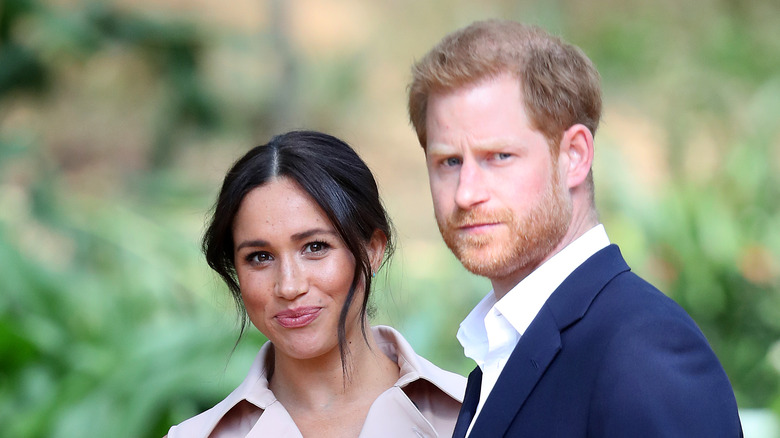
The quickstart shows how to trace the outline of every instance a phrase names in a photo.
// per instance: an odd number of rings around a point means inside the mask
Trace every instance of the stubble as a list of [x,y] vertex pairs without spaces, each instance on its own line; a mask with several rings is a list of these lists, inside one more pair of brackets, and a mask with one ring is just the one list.
[[[561,182],[558,173],[554,172],[544,194],[534,206],[520,217],[508,209],[487,211],[477,210],[459,210],[447,218],[437,218],[437,224],[445,242],[467,270],[473,273],[493,280],[506,278],[520,271],[532,271],[555,249],[566,233],[572,217],[572,206],[566,195],[566,188]],[[467,234],[458,230],[465,225],[492,223],[508,227],[508,233]]]

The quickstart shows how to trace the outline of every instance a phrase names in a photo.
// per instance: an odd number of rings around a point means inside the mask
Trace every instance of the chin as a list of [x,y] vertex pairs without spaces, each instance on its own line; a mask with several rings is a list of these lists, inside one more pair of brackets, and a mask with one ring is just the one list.
[[302,345],[300,346],[289,346],[284,349],[286,355],[294,359],[301,360],[308,360],[317,358],[325,355],[330,350],[321,345]]
[[509,277],[523,268],[522,266],[517,266],[505,263],[487,263],[483,262],[479,263],[474,263],[467,261],[461,260],[464,267],[470,272],[476,275],[488,278],[488,279],[493,280],[501,279]]
[[530,271],[541,263],[550,253],[550,249],[546,246],[538,246],[531,248],[519,248],[506,245],[496,248],[483,247],[479,248],[459,248],[458,252],[453,251],[466,269],[472,273],[493,280],[498,280],[508,278],[519,272],[525,272]]

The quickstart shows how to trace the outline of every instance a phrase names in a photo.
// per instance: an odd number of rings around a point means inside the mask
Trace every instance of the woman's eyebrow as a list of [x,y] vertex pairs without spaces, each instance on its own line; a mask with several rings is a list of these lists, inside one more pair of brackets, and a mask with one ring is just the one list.
[[246,247],[264,247],[269,245],[270,244],[266,241],[262,240],[246,240],[237,245],[235,251],[238,251]]
[[336,235],[335,231],[331,229],[317,228],[313,229],[294,234],[291,237],[292,240],[297,241],[306,239],[314,235],[321,234],[325,234]]

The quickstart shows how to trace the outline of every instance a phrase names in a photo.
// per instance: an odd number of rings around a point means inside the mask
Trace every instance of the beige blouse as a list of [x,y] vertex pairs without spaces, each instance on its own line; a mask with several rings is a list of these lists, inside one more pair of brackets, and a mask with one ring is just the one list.
[[[380,350],[399,365],[401,375],[396,383],[377,398],[370,408],[360,436],[365,438],[442,437],[451,437],[462,400],[466,382],[464,377],[441,369],[415,353],[409,343],[395,329],[385,326],[371,328]],[[167,438],[197,438],[303,437],[290,416],[268,387],[265,364],[272,343],[267,342],[261,349],[251,367],[248,376],[229,396],[212,408],[171,428]]]

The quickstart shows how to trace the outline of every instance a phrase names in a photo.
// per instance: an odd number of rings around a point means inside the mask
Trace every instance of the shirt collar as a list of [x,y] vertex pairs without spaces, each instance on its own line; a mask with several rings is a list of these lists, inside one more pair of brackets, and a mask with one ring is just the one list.
[[419,379],[429,382],[443,392],[459,402],[463,400],[464,384],[463,377],[448,371],[443,370],[421,356],[417,355],[407,340],[397,331],[388,326],[378,325],[371,328],[380,350],[387,356],[398,364],[400,372],[396,387],[402,388]]
[[[576,239],[536,269],[507,293],[501,300],[497,300],[493,290],[489,292],[461,323],[457,336],[464,349],[464,354],[482,366],[488,354],[506,346],[498,345],[510,343],[512,348],[531,323],[554,290],[579,266],[592,255],[610,244],[609,239],[603,226],[599,224]],[[500,328],[501,333],[490,333],[486,325],[487,318],[491,320],[488,326]],[[513,329],[515,333],[505,333]],[[502,341],[496,341],[496,337],[500,337]]]
[[[415,354],[411,346],[400,333],[389,327],[377,326],[371,329],[381,351],[399,364],[400,372],[398,382],[374,401],[360,437],[377,436],[377,429],[390,429],[389,436],[400,436],[384,421],[368,420],[372,418],[394,418],[393,427],[406,427],[411,424],[427,436],[436,435],[433,427],[402,389],[411,383],[423,379],[458,402],[462,402],[466,379],[462,376],[440,369],[425,359]],[[257,355],[245,380],[226,398],[212,408],[176,426],[174,436],[204,436],[211,433],[234,406],[244,399],[263,412],[255,424],[244,423],[228,426],[235,436],[283,436],[300,437],[300,433],[284,407],[277,400],[268,386],[267,363],[272,359],[273,349],[271,342],[266,342]],[[457,414],[456,408],[452,413],[453,419]]]
[[[380,350],[392,360],[398,364],[400,370],[399,378],[394,386],[402,388],[415,381],[421,379],[426,380],[457,401],[462,401],[464,388],[463,377],[441,369],[415,353],[412,347],[402,335],[392,327],[379,325],[370,328]],[[246,400],[262,409],[266,409],[277,400],[268,387],[267,370],[266,362],[273,353],[272,342],[266,342],[262,347],[256,357],[245,380],[229,397],[229,408],[241,400]]]

